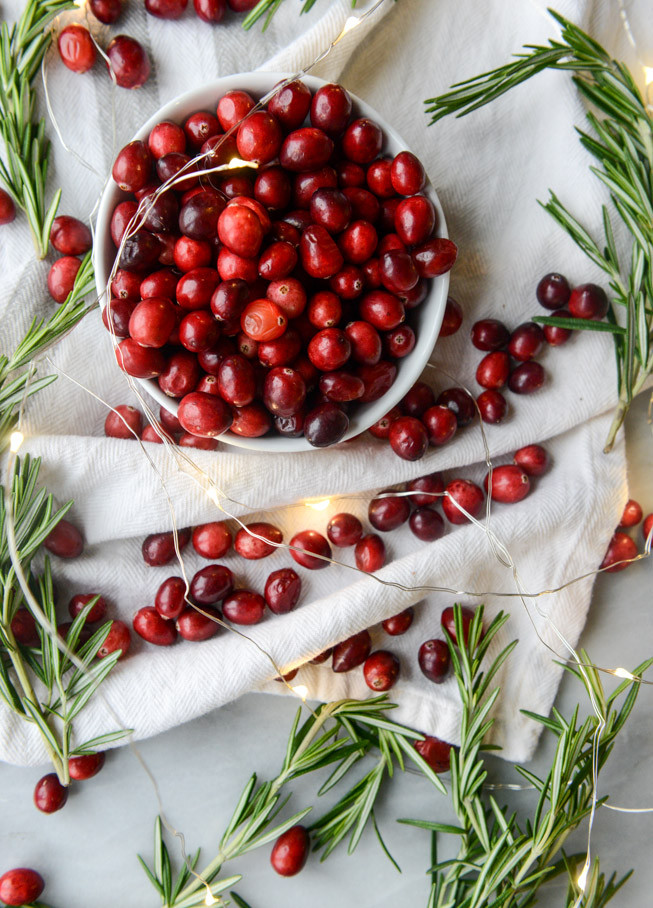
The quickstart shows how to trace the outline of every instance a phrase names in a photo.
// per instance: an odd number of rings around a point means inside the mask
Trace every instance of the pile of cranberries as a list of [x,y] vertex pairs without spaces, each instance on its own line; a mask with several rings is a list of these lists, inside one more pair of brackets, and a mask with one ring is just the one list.
[[646,543],[653,530],[653,512],[644,517],[641,505],[635,499],[630,499],[626,505],[619,524],[612,538],[600,567],[609,573],[619,572],[626,569],[639,554],[637,545],[631,536],[624,530],[632,529],[641,523],[644,542]]
[[[318,448],[340,441],[348,429],[350,407],[380,399],[395,381],[398,360],[412,352],[416,339],[409,317],[428,295],[430,279],[449,270],[457,255],[453,242],[436,237],[437,215],[431,200],[423,193],[427,178],[419,160],[407,150],[391,158],[382,155],[384,133],[371,119],[354,117],[352,99],[342,86],[328,83],[313,93],[297,80],[281,88],[263,110],[246,91],[229,91],[219,99],[215,112],[197,111],[180,125],[166,120],[154,126],[146,141],[133,141],[121,150],[113,166],[113,179],[130,197],[117,205],[111,217],[111,235],[120,255],[103,321],[121,340],[115,351],[119,366],[132,376],[156,380],[162,392],[179,402],[177,417],[184,433],[210,440],[227,431],[248,438],[272,432],[305,439]],[[199,178],[196,170],[236,158],[258,165]],[[137,209],[143,225],[121,242]],[[157,189],[184,169],[176,184],[155,196]]]

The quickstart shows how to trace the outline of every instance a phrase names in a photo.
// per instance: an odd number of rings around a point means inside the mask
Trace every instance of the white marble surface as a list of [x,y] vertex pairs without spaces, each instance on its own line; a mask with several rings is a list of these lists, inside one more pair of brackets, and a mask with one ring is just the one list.
[[[64,811],[50,816],[40,815],[32,805],[32,790],[40,771],[0,764],[0,869],[26,865],[38,868],[48,882],[44,898],[56,908],[76,908],[87,905],[145,908],[159,901],[136,861],[136,852],[151,857],[152,827],[158,808],[152,785],[134,756],[125,748],[110,755],[99,777],[75,788]],[[281,762],[295,704],[287,699],[252,694],[217,712],[138,745],[157,779],[167,814],[175,826],[184,832],[189,851],[201,844],[208,860],[249,772],[255,769],[262,779],[274,775]],[[403,872],[400,876],[381,852],[373,834],[366,832],[353,858],[339,850],[322,865],[314,857],[300,876],[289,880],[278,878],[268,866],[269,847],[234,862],[230,869],[245,875],[237,890],[256,908],[281,908],[291,904],[311,904],[312,908],[325,908],[334,904],[364,908],[427,904],[428,834],[395,823],[400,816],[451,818],[446,800],[415,774],[399,777],[382,799],[378,817],[385,837]],[[620,574],[599,576],[589,621],[582,642],[598,665],[632,667],[652,653],[653,632],[651,589],[653,562],[643,561]],[[653,872],[650,856],[653,814],[629,815],[602,810],[597,817],[592,845],[606,872],[635,869],[635,876],[614,902],[615,906],[649,906]],[[609,793],[613,804],[628,807],[653,806],[653,693],[646,686],[601,778],[601,794]],[[646,419],[647,400],[641,396],[633,409],[628,432],[631,492],[649,512],[653,507],[653,484],[650,467],[653,437]],[[316,787],[310,779],[292,786],[294,794],[289,809],[299,809],[309,803]],[[565,713],[579,700],[579,687],[567,680],[560,691],[558,706]],[[490,765],[493,781],[514,781],[512,768],[495,758]],[[545,908],[557,908],[563,904],[563,890],[553,884],[540,902]],[[532,792],[519,792],[510,799],[517,808],[533,804]],[[532,767],[546,765],[550,747],[542,745]],[[574,844],[580,851],[585,841],[579,833]]]

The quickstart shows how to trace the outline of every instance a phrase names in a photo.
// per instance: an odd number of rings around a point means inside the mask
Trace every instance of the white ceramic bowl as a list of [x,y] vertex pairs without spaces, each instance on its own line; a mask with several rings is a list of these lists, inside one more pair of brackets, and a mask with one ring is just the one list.
[[[416,346],[408,356],[396,361],[398,368],[395,382],[385,395],[376,401],[352,407],[348,432],[343,441],[366,430],[397,404],[418,378],[431,354],[439,333],[447,298],[449,277],[447,273],[432,280],[428,296],[417,309],[411,311],[410,322],[416,333]],[[219,98],[228,90],[245,89],[255,98],[260,98],[289,74],[262,72],[252,72],[227,76],[199,89],[184,93],[158,110],[134,136],[134,140],[146,139],[153,126],[164,119],[182,123],[192,113],[199,110],[215,110]],[[128,196],[111,180],[102,197],[98,213],[94,256],[97,293],[106,302],[104,294],[116,253],[110,234],[110,219],[115,206]],[[219,441],[261,452],[292,452],[317,450],[302,437],[292,438],[271,434],[257,438],[246,438],[226,432]],[[374,119],[384,132],[383,154],[393,156],[408,147],[387,121],[372,108],[353,94],[354,115]],[[147,392],[161,405],[176,416],[178,401],[163,394],[155,380],[139,380]],[[432,200],[437,213],[437,236],[447,237],[445,218],[438,196],[429,181],[423,192]],[[326,83],[317,77],[305,76],[303,80],[313,92]]]

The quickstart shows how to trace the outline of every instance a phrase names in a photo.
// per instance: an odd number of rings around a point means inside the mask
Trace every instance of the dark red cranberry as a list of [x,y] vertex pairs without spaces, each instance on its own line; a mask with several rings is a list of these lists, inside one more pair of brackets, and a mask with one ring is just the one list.
[[302,266],[308,275],[314,278],[327,279],[334,276],[342,267],[344,263],[343,255],[333,239],[324,227],[317,224],[309,227],[303,232],[300,243],[299,250]]
[[257,177],[254,188],[254,197],[270,211],[281,211],[287,208],[290,203],[292,192],[292,186],[287,173],[281,167],[269,167],[262,171]]
[[498,424],[503,420],[507,412],[507,403],[505,398],[499,390],[489,389],[480,394],[476,401],[482,421],[489,424]]
[[257,522],[248,524],[237,532],[234,542],[234,549],[240,556],[250,560],[256,560],[271,555],[283,541],[283,536],[280,530],[269,523]]
[[303,379],[299,373],[289,367],[275,367],[266,374],[263,389],[263,401],[268,410],[276,416],[289,417],[300,411],[306,398],[306,387]]
[[[95,599],[97,594],[92,593],[90,594],[78,594],[72,597],[69,603],[68,609],[71,616],[74,619],[81,613],[91,600]],[[106,615],[107,607],[107,603],[103,596],[99,596],[96,603],[92,607],[88,613],[85,620],[90,623],[94,623],[102,621]]]
[[302,825],[295,825],[278,837],[271,852],[270,861],[273,868],[279,875],[286,877],[293,876],[301,871],[305,864],[309,853],[310,841],[308,831]]
[[454,335],[459,329],[463,320],[463,313],[461,308],[454,298],[448,297],[440,330],[439,337],[444,337]]
[[[456,634],[454,615],[454,611],[453,607],[446,607],[443,611],[441,617],[441,626],[443,630],[451,639],[454,645],[459,645]],[[469,631],[472,620],[474,616],[474,610],[463,605],[460,610],[462,619],[463,640],[466,645],[469,638]]]
[[218,23],[222,20],[227,8],[227,4],[226,0],[193,0],[194,9],[196,13],[201,20],[210,24],[214,24]]
[[384,566],[386,553],[384,541],[376,534],[367,534],[360,539],[356,544],[354,552],[356,567],[360,570],[368,573],[372,573],[381,569]]
[[310,212],[314,223],[321,225],[332,234],[338,234],[348,226],[351,218],[351,205],[348,199],[341,190],[334,188],[322,188],[314,192],[310,200]]
[[251,625],[259,623],[265,615],[265,601],[262,595],[250,590],[242,589],[230,594],[223,602],[222,609],[224,617],[232,623],[239,625]]
[[504,386],[508,380],[510,372],[510,360],[508,354],[504,351],[494,351],[489,353],[482,359],[477,368],[476,373],[476,381],[484,388],[497,390]]
[[394,382],[397,374],[397,368],[395,364],[386,360],[381,360],[374,365],[360,365],[355,373],[364,381],[365,389],[363,396],[359,399],[364,403],[374,401],[379,399],[387,392]]
[[142,45],[135,39],[126,35],[117,35],[110,43],[106,51],[109,61],[110,68],[114,75],[118,86],[130,89],[135,89],[140,87],[149,79],[150,65],[148,57]]
[[416,337],[412,328],[407,325],[401,325],[389,332],[384,337],[384,347],[388,356],[396,359],[400,359],[410,354],[416,346]]
[[444,521],[442,517],[438,512],[428,508],[419,508],[411,513],[409,520],[409,526],[413,534],[419,539],[426,542],[431,542],[440,538],[444,533]]
[[195,239],[212,239],[216,236],[219,217],[226,206],[226,199],[215,190],[204,190],[192,197],[182,207],[179,216],[179,229],[185,235]]
[[414,612],[412,606],[382,622],[382,627],[385,632],[392,636],[397,636],[405,634],[412,624],[414,617]]
[[349,418],[336,403],[326,402],[312,408],[304,417],[304,435],[306,439],[312,446],[323,447],[335,444],[341,440],[346,433],[349,426]]
[[[174,537],[172,532],[155,533],[147,536],[142,545],[142,553],[144,561],[151,566],[161,566],[170,563],[176,556]],[[177,534],[179,551],[183,551],[190,539],[190,530],[186,529],[180,529]]]
[[61,215],[54,219],[50,233],[50,241],[54,248],[63,255],[73,256],[82,255],[92,247],[92,238],[90,230],[87,225],[78,219],[70,216]]
[[181,447],[189,447],[207,451],[218,451],[219,445],[215,438],[201,438],[188,433],[184,433],[179,438],[177,444]]
[[142,413],[130,405],[117,405],[107,416],[104,425],[104,432],[107,437],[113,437],[123,439],[133,439],[141,436],[142,426]]
[[374,366],[379,362],[382,351],[382,343],[378,331],[366,321],[352,321],[345,328],[345,333],[351,344],[351,358],[356,362],[363,365]]
[[328,649],[318,655],[310,660],[310,664],[315,664],[317,665],[325,663],[331,657],[332,653],[332,648],[328,648]]
[[450,664],[450,654],[448,646],[443,640],[435,639],[431,639],[426,641],[420,646],[418,654],[418,660],[421,671],[427,679],[435,683],[442,683],[446,678],[449,672]]
[[79,530],[71,523],[65,519],[61,519],[46,537],[43,544],[46,549],[53,554],[59,557],[68,559],[77,557],[82,553],[84,545],[82,536]]
[[[373,527],[382,532],[388,532],[395,529],[407,521],[410,514],[410,507],[407,497],[398,497],[393,494],[373,499],[368,506],[368,518]],[[387,493],[395,490],[386,490]]]
[[[68,761],[68,766],[70,778],[79,781],[84,781],[93,777],[99,773],[103,767],[105,762],[106,756],[104,752],[93,753],[70,757]],[[1,891],[0,892],[0,898],[2,898]]]
[[514,463],[518,465],[528,476],[538,476],[544,473],[548,465],[548,457],[547,453],[543,447],[537,444],[533,444],[521,448],[514,454]]
[[337,673],[347,672],[363,664],[369,655],[371,650],[371,638],[367,629],[358,633],[335,645],[333,649],[332,664],[332,670]]
[[182,196],[182,207],[191,200],[194,194],[201,195],[202,191],[196,174],[197,166],[188,153],[182,153],[171,152],[156,160],[156,172],[161,183],[170,183],[170,188],[182,193],[193,192],[193,195]]
[[81,265],[80,259],[71,256],[63,256],[55,261],[51,267],[47,277],[48,290],[51,296],[56,302],[60,304],[64,303],[71,292],[73,288],[77,274]]
[[484,319],[476,322],[472,327],[471,335],[472,344],[479,350],[488,351],[493,351],[498,350],[506,346],[510,339],[510,333],[503,323],[495,319]]
[[[551,346],[555,347],[560,346],[567,342],[574,332],[570,329],[548,324],[542,325],[545,341]],[[561,309],[556,312],[556,317],[563,318],[570,318],[571,314],[566,309]]]
[[212,349],[219,336],[219,326],[211,314],[205,310],[196,310],[190,312],[184,317],[179,325],[179,342],[188,350],[195,353],[204,352]]
[[156,609],[148,606],[138,610],[133,618],[133,628],[138,635],[151,644],[159,646],[170,646],[177,640],[177,631],[174,625],[169,621],[164,619]]
[[399,659],[390,651],[379,650],[371,654],[366,660],[363,667],[364,678],[367,685],[371,690],[381,692],[391,689],[399,678],[400,666]]
[[608,313],[609,303],[604,290],[595,284],[589,283],[575,287],[572,291],[568,301],[568,308],[572,317],[586,319],[602,319]]
[[34,801],[35,805],[41,812],[48,813],[53,813],[63,808],[67,801],[69,792],[68,788],[62,785],[58,778],[57,774],[53,772],[46,775],[39,780],[34,791]]
[[350,187],[357,188],[365,187],[366,176],[365,169],[359,165],[352,162],[343,160],[338,163],[337,167],[338,185],[342,188],[346,188]]
[[409,196],[417,194],[424,188],[426,181],[426,175],[423,166],[417,157],[409,151],[402,151],[393,159],[391,169],[391,179],[394,190],[400,195]]
[[535,357],[540,351],[545,339],[544,334],[540,326],[532,322],[527,322],[517,327],[512,333],[508,347],[508,351],[513,358],[523,362],[527,361]]
[[310,117],[312,125],[332,136],[337,136],[343,133],[347,126],[352,112],[353,103],[349,93],[340,85],[331,83],[320,87],[313,97],[310,108]]
[[[347,187],[342,191],[351,204],[352,210],[352,218],[356,220],[362,220],[373,224],[377,223],[381,209],[378,199],[372,193],[365,189],[354,187]],[[381,223],[381,230],[386,228]]]
[[445,487],[442,474],[437,471],[415,479],[408,482],[406,486],[407,491],[414,492],[409,497],[410,501],[419,508],[430,507],[436,505],[441,497]]
[[421,459],[426,451],[429,439],[424,425],[420,420],[410,416],[402,416],[394,420],[390,428],[389,440],[393,451],[403,459],[411,461]]
[[379,264],[381,281],[386,289],[393,293],[399,293],[411,290],[418,282],[419,278],[411,257],[407,251],[387,251],[380,256]]
[[457,430],[458,425],[455,412],[447,406],[437,405],[429,408],[423,415],[422,418],[426,430],[429,443],[434,446],[440,446],[449,442],[454,436]]
[[289,133],[283,142],[279,156],[280,162],[284,169],[294,172],[305,172],[318,170],[326,165],[330,159],[334,148],[333,142],[323,130],[312,127],[304,127]]
[[231,593],[234,587],[234,580],[232,572],[225,566],[217,564],[210,564],[196,572],[192,579],[190,586],[191,596],[196,603],[203,605],[213,605]]
[[436,773],[442,773],[447,772],[450,768],[450,756],[452,748],[451,745],[437,738],[430,736],[425,736],[424,740],[415,742],[414,747],[432,770]]
[[192,544],[198,554],[207,559],[218,559],[228,552],[232,543],[232,537],[224,521],[215,521],[195,527],[192,534]]
[[378,124],[367,118],[361,118],[352,122],[346,130],[342,138],[341,146],[345,157],[349,160],[359,164],[370,164],[377,156],[381,150],[383,142],[383,134]]
[[373,290],[364,296],[360,302],[359,311],[360,317],[371,324],[379,330],[388,331],[400,325],[405,320],[405,308],[397,296],[384,290]]
[[405,414],[420,419],[426,411],[435,404],[435,397],[431,387],[424,382],[418,380],[402,399],[400,403],[400,407]]
[[424,243],[413,250],[413,260],[421,278],[432,278],[445,273],[452,268],[457,257],[457,247],[451,240],[444,238],[435,238]]
[[326,166],[318,169],[298,173],[294,176],[292,188],[292,204],[297,210],[286,215],[285,219],[301,231],[305,229],[313,223],[313,218],[310,212],[310,205],[313,195],[321,189],[330,188],[334,190],[337,186],[337,175],[332,166]]
[[[507,503],[513,503],[522,500],[528,493],[530,489],[530,483],[527,473],[515,464],[496,466],[492,472],[491,498],[496,501]],[[489,487],[489,474],[485,476],[484,486],[487,494]]]
[[279,121],[286,131],[290,131],[301,126],[307,116],[311,102],[311,91],[301,80],[295,80],[283,86],[268,102],[268,109]]
[[407,248],[406,246],[396,233],[388,233],[381,238],[376,249],[376,254],[380,257],[390,252],[405,252]]
[[201,392],[191,392],[184,396],[180,402],[177,415],[180,422],[185,431],[201,437],[215,437],[226,431],[230,426],[233,418],[229,406],[217,396]]
[[338,295],[343,300],[349,301],[358,298],[363,292],[365,288],[365,283],[361,268],[349,264],[344,266],[339,272],[330,279],[329,285],[332,291]]
[[545,377],[545,373],[543,368],[540,363],[532,360],[527,362],[522,363],[514,369],[509,378],[508,385],[511,391],[520,394],[528,394],[533,393],[540,389],[544,383]]
[[219,632],[220,626],[218,622],[221,618],[220,611],[209,606],[203,606],[200,610],[190,607],[186,608],[179,616],[176,621],[175,626],[179,634],[183,639],[194,642],[200,642],[211,638]]
[[102,321],[107,330],[112,330],[116,337],[123,338],[127,336],[129,332],[128,326],[130,317],[137,303],[130,300],[124,299],[112,299],[102,312]]
[[339,547],[347,547],[355,544],[362,538],[363,530],[360,520],[352,514],[345,512],[341,512],[332,517],[327,526],[327,535],[330,541],[335,545]]
[[443,499],[442,505],[445,515],[452,524],[465,524],[469,519],[460,508],[462,508],[474,518],[478,518],[484,503],[484,495],[482,490],[475,484],[467,480],[455,479],[446,486],[446,495]]
[[251,178],[242,174],[234,174],[222,178],[220,182],[220,190],[230,199],[241,198],[239,199],[249,198],[254,199],[254,183]]
[[[330,562],[322,559],[330,559],[332,553],[327,539],[315,530],[304,530],[294,535],[290,542],[291,548],[291,555],[298,564],[312,570],[318,570],[329,566]],[[315,555],[324,557],[314,557]]]
[[391,169],[392,163],[390,159],[386,158],[379,158],[371,163],[367,169],[366,178],[367,186],[378,198],[386,200],[396,195],[391,179]]
[[18,906],[29,905],[36,901],[43,891],[45,885],[41,876],[34,870],[27,868],[17,868],[6,871],[0,878],[0,899],[6,906]]
[[145,0],[145,7],[146,11],[157,18],[174,20],[179,18],[183,13],[187,5],[187,0]]
[[545,308],[551,310],[557,310],[562,308],[568,303],[571,292],[571,289],[566,278],[560,274],[556,273],[549,273],[543,277],[537,285],[536,293],[537,301]]
[[301,591],[301,579],[293,568],[283,568],[271,573],[265,582],[264,595],[265,601],[270,609],[275,614],[285,614],[292,610],[298,602]]
[[424,196],[417,195],[401,200],[395,211],[395,229],[401,240],[408,246],[414,246],[425,242],[432,233],[435,227],[436,219],[435,209],[431,201]]
[[158,379],[159,386],[166,395],[175,398],[179,398],[195,389],[200,377],[199,363],[196,356],[188,351],[182,350],[171,355],[161,372]]
[[151,268],[159,261],[162,245],[159,238],[147,230],[138,230],[126,239],[123,244],[119,259],[119,268],[127,270],[143,271]]
[[173,620],[177,619],[187,605],[186,598],[186,584],[182,577],[173,576],[166,579],[157,590],[154,606],[159,615],[164,619]]
[[633,499],[629,499],[625,506],[622,516],[618,525],[618,529],[625,528],[629,528],[635,526],[641,522],[643,518],[643,510],[639,502]]
[[384,199],[381,204],[379,214],[380,229],[383,234],[396,233],[395,222],[395,217],[396,211],[401,201],[400,198],[395,197]]
[[347,372],[341,371],[327,373],[322,375],[319,381],[319,388],[322,394],[330,400],[340,403],[344,403],[359,399],[364,394],[364,383],[361,379]]
[[234,406],[241,407],[253,402],[256,392],[256,378],[254,370],[250,362],[243,355],[236,354],[225,357],[220,364],[218,376],[218,389],[221,396],[226,402]]
[[113,24],[119,17],[122,10],[122,4],[121,0],[89,0],[89,6],[92,13],[98,20],[104,24]]
[[77,23],[73,23],[63,28],[60,32],[57,41],[58,50],[62,61],[67,68],[76,73],[84,73],[91,69],[97,59],[97,53],[95,45],[87,28]]
[[449,388],[440,393],[436,401],[438,405],[447,407],[455,414],[458,426],[463,427],[471,423],[475,416],[476,412],[473,398],[467,392],[461,388]]
[[401,291],[398,295],[407,310],[411,310],[418,307],[427,297],[429,290],[429,285],[426,280],[420,279],[414,288],[409,291]]
[[18,608],[11,621],[11,630],[16,641],[24,646],[35,647],[40,646],[40,639],[35,619],[33,615],[25,607]]
[[298,256],[295,248],[291,244],[284,242],[277,242],[271,244],[263,253],[259,259],[258,268],[259,274],[266,280],[274,281],[289,277],[296,265],[298,260]]

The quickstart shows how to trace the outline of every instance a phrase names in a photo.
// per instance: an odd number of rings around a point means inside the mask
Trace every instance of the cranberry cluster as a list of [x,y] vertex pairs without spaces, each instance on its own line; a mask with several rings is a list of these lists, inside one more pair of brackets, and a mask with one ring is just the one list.
[[[429,279],[450,270],[457,253],[453,242],[435,237],[436,211],[422,191],[427,179],[421,163],[408,151],[391,158],[380,156],[384,139],[380,126],[366,118],[353,119],[351,97],[341,85],[327,84],[314,94],[299,80],[283,87],[262,110],[254,110],[255,100],[245,91],[229,91],[219,100],[215,114],[199,110],[180,125],[167,121],[155,125],[147,140],[128,143],[113,165],[113,179],[135,198],[118,203],[111,218],[111,235],[121,254],[104,320],[121,339],[116,352],[119,365],[133,377],[156,379],[163,392],[179,401],[178,418],[185,433],[209,439],[226,432],[254,438],[272,431],[291,437],[303,436],[316,447],[337,443],[349,428],[348,407],[380,399],[397,375],[396,361],[413,351],[416,338],[405,317],[427,297]],[[249,167],[214,175],[209,182],[196,172],[235,158],[258,164],[255,180]],[[140,202],[143,225],[121,242]],[[179,180],[163,192],[153,193],[170,178]],[[200,151],[206,156],[197,162],[190,156]]]
[[630,499],[626,505],[619,524],[612,538],[600,567],[610,573],[619,572],[626,569],[638,554],[638,547],[634,540],[623,530],[633,528],[642,522],[642,533],[645,543],[653,530],[653,512],[644,517],[641,505],[635,499]]
[[[248,12],[256,6],[259,0],[193,0],[193,6],[196,14],[202,21],[212,24],[216,24],[222,21],[228,9],[237,13]],[[174,20],[180,18],[184,13],[188,4],[188,0],[145,0],[146,11],[157,18]]]
[[[148,56],[141,43],[131,36],[122,34],[114,37],[106,48],[107,69],[112,71],[118,86],[129,89],[139,89],[149,78],[151,68]],[[88,29],[79,23],[72,23],[61,30],[58,35],[57,44],[60,57],[66,67],[76,73],[86,73],[95,65],[97,58],[96,45]],[[121,0],[89,0],[89,7],[96,17],[105,24],[113,24],[121,14],[122,5]]]

